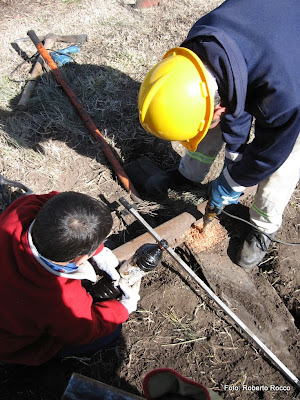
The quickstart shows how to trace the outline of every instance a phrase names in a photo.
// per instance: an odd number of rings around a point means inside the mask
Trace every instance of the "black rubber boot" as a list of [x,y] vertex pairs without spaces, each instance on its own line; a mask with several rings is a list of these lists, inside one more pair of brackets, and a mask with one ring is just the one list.
[[150,177],[146,182],[144,186],[145,186],[147,193],[151,194],[155,193],[159,193],[166,194],[168,191],[168,189],[175,190],[181,189],[184,186],[189,186],[193,184],[193,182],[186,178],[179,172],[178,168],[177,168],[166,171],[163,171]]
[[238,252],[236,263],[240,266],[248,270],[250,270],[259,264],[263,259],[266,254],[272,239],[275,237],[276,232],[267,236],[260,232],[254,229],[252,229],[247,236],[240,251]]
[[182,175],[177,168],[175,169],[169,171],[170,176],[169,174],[168,188],[173,189],[179,188],[182,186],[191,185],[195,182],[193,182],[187,178]]

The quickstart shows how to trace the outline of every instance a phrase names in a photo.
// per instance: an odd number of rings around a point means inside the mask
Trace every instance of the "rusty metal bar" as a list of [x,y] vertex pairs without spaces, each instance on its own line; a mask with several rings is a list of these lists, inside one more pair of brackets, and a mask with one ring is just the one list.
[[[185,212],[181,214],[159,226],[155,228],[158,233],[168,241],[168,243],[174,247],[176,247],[183,243],[184,239],[183,236],[190,228],[196,221],[201,219],[202,214],[196,209],[193,213]],[[147,232],[138,237],[124,244],[113,250],[113,252],[120,262],[128,259],[132,257],[136,250],[140,247],[145,243],[156,243],[155,239]]]
[[116,158],[108,144],[88,113],[79,100],[74,92],[65,80],[61,72],[44,46],[33,30],[26,32],[43,58],[47,63],[56,79],[68,97],[88,129],[95,139],[100,143],[102,151],[126,190],[130,193],[133,200],[137,202],[141,201],[137,192],[126,173]]
[[[203,221],[203,217],[207,203],[207,200],[193,209],[183,213],[155,228],[156,232],[161,236],[167,240],[171,247],[176,247],[183,243],[185,239],[184,234],[191,228],[193,224],[199,224]],[[113,252],[119,260],[120,262],[131,258],[137,249],[145,243],[155,243],[155,241],[148,231],[140,236],[124,244],[113,250]],[[245,189],[244,193],[241,195],[240,200],[244,199],[256,190],[256,186]]]

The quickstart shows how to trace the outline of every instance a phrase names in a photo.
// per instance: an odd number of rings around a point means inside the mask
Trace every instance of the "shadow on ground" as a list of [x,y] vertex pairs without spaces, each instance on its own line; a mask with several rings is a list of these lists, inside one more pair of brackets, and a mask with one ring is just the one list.
[[117,342],[117,343],[99,351],[89,358],[79,357],[70,357],[62,359],[54,359],[40,366],[35,367],[23,366],[0,366],[0,376],[1,390],[0,399],[23,400],[39,400],[43,399],[52,400],[60,400],[71,377],[72,373],[76,372],[88,377],[118,388],[133,394],[140,395],[137,389],[121,378],[119,374],[121,365],[125,354],[127,354],[126,346],[122,335]]

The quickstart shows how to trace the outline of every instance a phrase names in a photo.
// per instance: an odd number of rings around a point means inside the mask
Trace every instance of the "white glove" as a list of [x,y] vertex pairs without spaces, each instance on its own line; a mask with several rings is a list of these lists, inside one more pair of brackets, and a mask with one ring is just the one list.
[[141,279],[140,278],[133,286],[129,286],[125,283],[121,281],[119,286],[123,292],[123,293],[122,297],[120,301],[128,311],[129,314],[137,310],[137,304],[140,299],[139,293],[141,281]]
[[119,261],[113,253],[109,248],[104,247],[100,253],[94,256],[93,255],[93,259],[96,263],[98,268],[103,271],[107,273],[111,278],[114,283],[114,286],[117,286],[119,284],[120,276],[118,272],[117,273],[116,268],[119,264]]

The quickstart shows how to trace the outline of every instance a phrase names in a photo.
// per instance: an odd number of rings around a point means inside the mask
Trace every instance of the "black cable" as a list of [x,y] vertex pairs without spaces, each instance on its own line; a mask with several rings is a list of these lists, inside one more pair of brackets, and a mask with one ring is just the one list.
[[300,245],[300,243],[293,243],[281,241],[277,239],[272,238],[271,236],[257,228],[255,225],[248,221],[244,219],[231,214],[227,212],[222,209],[221,212],[229,217],[240,221],[245,223],[249,225],[253,228],[258,232],[264,235],[269,238],[272,242],[274,242],[282,244],[289,245],[293,246]]
[[9,200],[5,193],[4,186],[5,185],[12,187],[17,187],[23,190],[26,193],[23,195],[28,195],[33,194],[33,191],[21,183],[17,181],[10,180],[6,178],[4,178],[0,173],[0,193],[2,196],[3,200],[6,204],[8,207],[10,204]]
[[10,72],[9,79],[11,82],[22,83],[22,82],[30,80],[31,79],[25,79],[20,81],[18,80],[14,80],[12,77],[15,72],[23,65],[26,63],[31,63],[33,68],[34,60],[35,59],[37,59],[39,53],[37,51],[33,56],[29,57],[28,56],[28,60],[25,60],[21,62],[21,63],[16,66],[12,72]]

